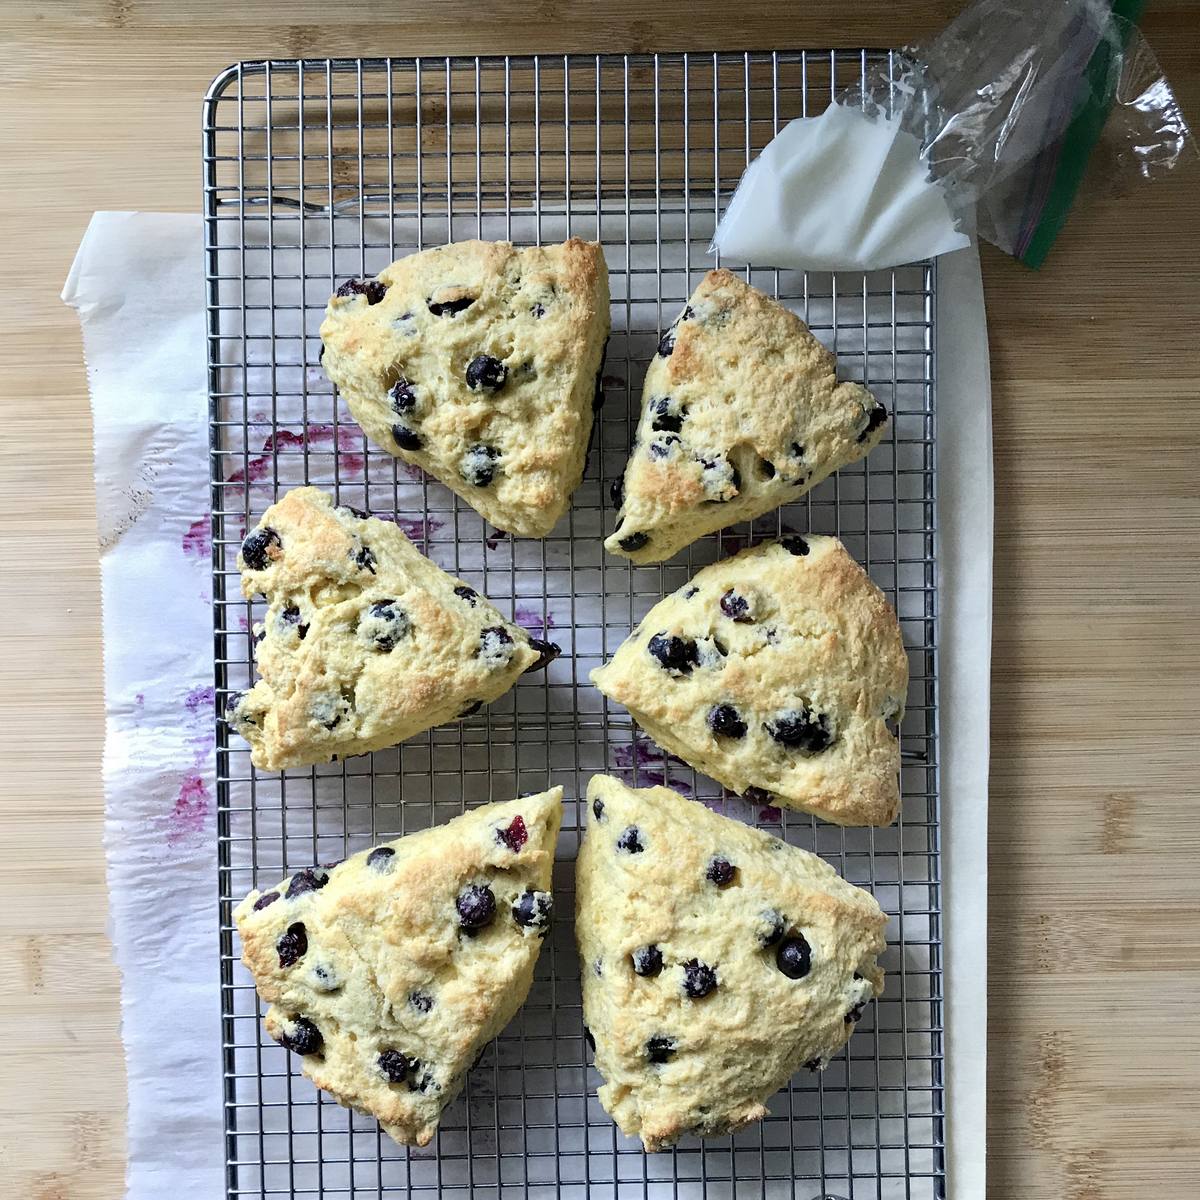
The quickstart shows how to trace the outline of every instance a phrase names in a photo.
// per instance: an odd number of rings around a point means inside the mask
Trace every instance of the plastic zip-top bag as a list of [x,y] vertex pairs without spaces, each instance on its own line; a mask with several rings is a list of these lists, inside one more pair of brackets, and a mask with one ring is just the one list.
[[712,249],[730,261],[815,270],[887,268],[962,247],[973,232],[1031,266],[1040,266],[1065,222],[1095,148],[1102,143],[1118,183],[1157,178],[1196,156],[1196,147],[1172,90],[1135,24],[1143,0],[975,0],[931,43],[890,55],[817,117],[792,120],[748,167],[714,235]]

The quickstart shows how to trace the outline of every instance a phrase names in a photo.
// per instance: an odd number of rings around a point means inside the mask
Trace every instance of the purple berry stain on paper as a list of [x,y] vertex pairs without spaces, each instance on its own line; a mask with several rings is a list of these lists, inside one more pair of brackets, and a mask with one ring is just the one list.
[[540,610],[528,605],[517,605],[514,614],[516,623],[532,635],[536,637],[542,637],[557,626],[552,614],[547,612],[544,618]]
[[405,518],[397,517],[396,523],[409,539],[420,548],[424,548],[434,533],[442,528],[445,523],[431,518]]
[[778,807],[770,806],[765,806],[759,811],[757,821],[765,823],[779,823],[782,819],[782,815],[781,811]]
[[201,561],[207,560],[211,552],[211,525],[210,518],[206,516],[191,523],[181,542],[182,551],[185,557],[191,557]]
[[664,751],[649,739],[640,738],[636,735],[632,744],[614,747],[613,757],[619,774],[635,786],[665,785],[685,796],[691,797],[695,794],[691,785],[678,778],[675,772],[668,773],[667,766],[673,766],[689,771],[688,765],[681,759]]
[[184,777],[172,810],[168,818],[167,845],[174,846],[205,829],[211,809],[211,796],[200,774],[191,774]]
[[213,706],[215,697],[214,686],[196,687],[187,693],[184,701],[187,711],[194,716],[203,711],[207,717]]
[[498,549],[500,542],[504,540],[509,536],[506,531],[496,530],[485,539],[487,547],[493,551]]

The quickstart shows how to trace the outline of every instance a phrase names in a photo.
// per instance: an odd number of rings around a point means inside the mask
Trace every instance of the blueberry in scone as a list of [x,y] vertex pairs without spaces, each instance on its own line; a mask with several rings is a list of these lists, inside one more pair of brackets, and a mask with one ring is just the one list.
[[[884,948],[885,916],[871,895],[845,881],[823,859],[660,787],[636,790],[600,774],[588,783],[593,815],[579,851],[576,873],[576,934],[581,962],[603,962],[603,972],[583,972],[583,1019],[594,1040],[594,1062],[605,1081],[598,1099],[626,1135],[640,1136],[648,1151],[662,1150],[684,1135],[724,1135],[766,1115],[766,1101],[802,1066],[821,1069],[847,1041],[867,1002],[884,989],[877,956]],[[636,826],[645,848],[636,857],[622,852],[618,830]]]
[[505,620],[487,600],[422,555],[394,523],[358,515],[314,487],[293,489],[270,508],[244,542],[239,558],[244,596],[264,595],[268,605],[266,617],[257,629],[256,664],[261,677],[247,693],[231,695],[225,708],[228,723],[251,744],[253,764],[264,771],[320,763],[389,746],[428,728],[452,720],[505,693],[522,673],[545,665],[559,653],[556,644],[530,638],[522,628]]
[[[343,1104],[376,1117],[386,1133],[402,1144],[425,1145],[433,1137],[443,1108],[455,1098],[480,1050],[504,1028],[526,998],[552,910],[551,871],[561,816],[561,787],[544,793],[481,807],[442,825],[363,851],[322,872],[322,886],[294,890],[287,880],[266,892],[252,891],[234,911],[245,963],[266,1006],[265,1025],[270,1036],[300,1057],[303,1074]],[[516,820],[526,832],[519,844],[502,835]]]
[[836,538],[812,535],[763,544],[701,569],[688,584],[655,605],[610,661],[590,674],[597,689],[623,705],[657,744],[741,795],[811,813],[840,825],[888,825],[899,812],[899,744],[889,725],[903,718],[909,667],[897,619],[886,599]]
[[563,514],[582,475],[593,419],[593,405],[610,325],[607,269],[599,245],[573,238],[560,245],[517,249],[509,244],[467,241],[413,254],[390,265],[375,279],[340,288],[330,300],[321,330],[324,368],[369,438],[387,452],[419,466],[450,488],[497,528],[521,536],[544,537]]
[[812,335],[801,319],[727,270],[713,270],[706,274],[677,320],[663,336],[646,373],[641,416],[623,481],[612,489],[620,519],[605,548],[641,564],[664,560],[705,534],[760,515],[801,496],[834,471],[865,456],[883,438],[889,413],[861,384],[837,381],[834,356]]

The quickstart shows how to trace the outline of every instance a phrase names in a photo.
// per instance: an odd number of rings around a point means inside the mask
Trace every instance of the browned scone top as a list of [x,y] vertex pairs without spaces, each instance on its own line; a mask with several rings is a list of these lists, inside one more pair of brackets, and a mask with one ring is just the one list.
[[244,961],[267,1008],[267,1033],[300,1056],[304,1075],[345,1105],[377,1117],[387,1134],[404,1145],[427,1145],[446,1105],[455,1098],[480,1050],[503,1029],[527,997],[541,945],[552,916],[551,873],[561,814],[561,787],[539,795],[483,806],[442,825],[363,851],[337,865],[304,869],[267,891],[251,891],[235,912]]
[[723,268],[708,272],[662,340],[645,376],[641,417],[624,477],[618,524],[605,548],[641,563],[665,560],[703,535],[762,514],[803,495],[832,472],[865,456],[883,438],[888,412],[861,384],[837,381],[835,357],[813,335],[797,315]]
[[845,881],[822,859],[659,786],[638,791],[602,774],[588,784],[589,820],[577,863],[576,932],[582,971],[584,1020],[595,1042],[595,1064],[605,1081],[598,1098],[625,1134],[641,1137],[648,1151],[663,1150],[684,1135],[725,1135],[767,1115],[766,1102],[799,1068],[822,1069],[849,1038],[867,1003],[884,989],[877,956],[884,948],[885,916],[871,895]]
[[370,439],[387,452],[421,467],[454,491],[496,527],[521,536],[545,537],[564,512],[582,475],[610,318],[607,268],[599,245],[573,238],[562,244],[518,249],[505,242],[464,241],[417,253],[392,263],[375,279],[350,281],[330,299],[321,331],[324,368]]
[[903,720],[909,668],[896,615],[881,592],[836,538],[812,535],[759,545],[700,570],[689,583],[654,606],[609,662],[590,674],[597,689],[622,704],[657,743],[737,793],[811,813],[841,825],[889,825],[899,813],[899,744],[889,724]]
[[356,513],[314,487],[295,488],[269,508],[245,540],[238,559],[244,596],[265,595],[268,613],[256,630],[259,679],[247,693],[230,697],[226,719],[251,744],[253,764],[265,771],[318,763],[387,747],[433,726],[450,721],[506,692],[521,674],[553,658],[558,648],[532,640],[522,628],[508,621],[481,595],[422,555],[395,524]]

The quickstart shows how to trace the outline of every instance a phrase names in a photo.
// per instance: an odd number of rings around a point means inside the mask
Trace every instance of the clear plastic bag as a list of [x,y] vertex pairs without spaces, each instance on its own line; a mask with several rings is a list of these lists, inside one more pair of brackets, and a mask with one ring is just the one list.
[[889,56],[819,116],[792,121],[747,169],[714,237],[713,248],[735,261],[813,269],[875,269],[932,256],[965,243],[970,230],[1031,266],[1040,266],[1067,217],[1094,150],[1104,148],[1107,187],[1153,179],[1200,157],[1173,92],[1135,24],[1142,0],[975,0],[934,40]]
[[843,105],[899,117],[902,126],[917,137],[931,176],[945,189],[952,210],[967,223],[973,217],[978,235],[1033,267],[1041,264],[1066,219],[1093,150],[1102,143],[1114,168],[1109,177],[1120,184],[1159,177],[1198,155],[1174,93],[1135,23],[1142,0],[975,0],[935,40],[894,57],[892,65],[838,98]]

